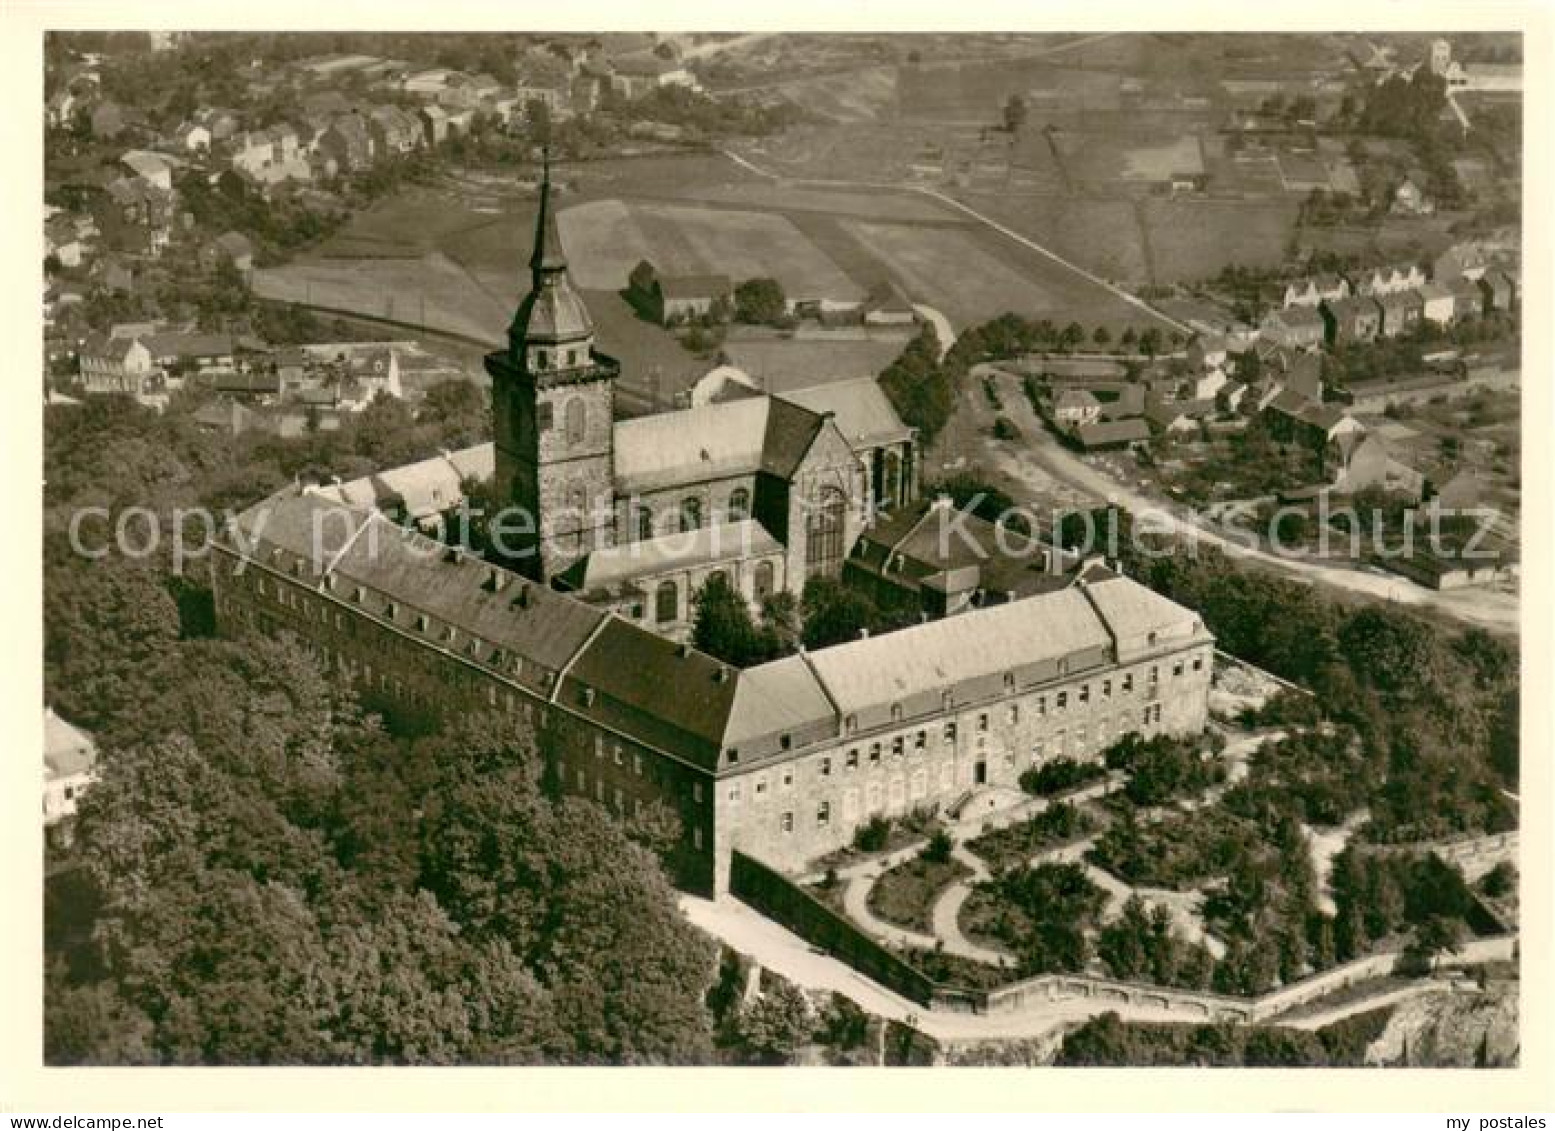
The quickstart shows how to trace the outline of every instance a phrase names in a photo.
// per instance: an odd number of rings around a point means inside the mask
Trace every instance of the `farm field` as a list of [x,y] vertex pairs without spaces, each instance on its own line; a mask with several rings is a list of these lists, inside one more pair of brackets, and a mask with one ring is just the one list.
[[985,250],[973,234],[956,230],[919,228],[902,225],[848,221],[843,226],[880,257],[903,282],[909,295],[926,296],[959,326],[982,321],[1005,309],[1025,314],[1061,306],[1063,296],[1014,271]]
[[862,289],[784,217],[776,213],[687,207],[641,202],[597,201],[567,209],[558,214],[558,222],[576,279],[582,286],[603,289],[622,289],[636,263],[647,258],[664,274],[722,273],[736,281],[766,275],[777,278],[791,297],[824,297],[844,300],[864,297]]
[[1133,202],[1122,200],[1091,200],[1059,196],[1024,196],[963,192],[955,195],[972,207],[1101,276],[1125,284],[1141,284],[1149,280],[1149,266]]
[[1248,266],[1274,266],[1284,260],[1298,206],[1296,200],[1252,202],[1150,199],[1142,204],[1157,283],[1201,280],[1217,274],[1227,263]]
[[262,298],[356,313],[371,317],[421,324],[433,330],[497,342],[504,336],[512,305],[500,303],[475,283],[459,265],[439,252],[413,258],[326,259],[257,270],[254,279],[254,293]]
[[782,393],[815,385],[877,375],[899,355],[909,339],[906,333],[873,335],[867,338],[849,338],[840,336],[744,337],[736,330],[725,343],[723,350],[734,366],[763,381],[768,392]]

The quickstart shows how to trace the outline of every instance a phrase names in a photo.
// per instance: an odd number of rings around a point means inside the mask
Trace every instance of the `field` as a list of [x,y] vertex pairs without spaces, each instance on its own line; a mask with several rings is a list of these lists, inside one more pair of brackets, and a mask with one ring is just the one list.
[[513,305],[498,300],[477,285],[459,265],[438,252],[415,258],[332,259],[312,262],[299,262],[255,272],[254,293],[263,298],[356,313],[372,317],[412,323],[452,334],[498,342],[503,338]]
[[820,384],[878,374],[901,353],[909,337],[903,333],[850,337],[836,335],[784,338],[743,336],[743,331],[735,331],[725,343],[724,351],[735,365],[754,377],[762,378],[768,391],[779,393]]
[[1139,284],[1149,281],[1149,266],[1134,203],[1121,200],[1093,200],[1055,196],[1006,196],[978,193],[962,193],[957,196],[972,207],[1103,277],[1126,284]]
[[1225,265],[1276,266],[1285,256],[1297,205],[1293,202],[1267,201],[1253,202],[1151,199],[1142,204],[1157,283],[1200,280],[1216,275]]
[[781,215],[765,212],[675,206],[657,203],[600,201],[563,210],[558,218],[563,241],[579,285],[604,289],[624,288],[630,271],[641,259],[648,259],[664,274],[722,273],[737,281],[768,274],[780,281],[789,297],[823,297],[842,300],[863,298],[862,289]]

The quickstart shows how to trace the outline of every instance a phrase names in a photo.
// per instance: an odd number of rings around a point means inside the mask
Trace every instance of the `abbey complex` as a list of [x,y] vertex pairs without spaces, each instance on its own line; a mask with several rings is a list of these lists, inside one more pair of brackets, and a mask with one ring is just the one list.
[[[224,632],[293,633],[371,703],[430,714],[493,709],[518,713],[542,734],[552,782],[626,816],[656,802],[678,815],[682,830],[676,876],[691,891],[726,891],[732,849],[791,873],[844,844],[871,815],[955,805],[983,790],[1013,787],[1021,771],[1055,757],[1094,758],[1124,734],[1195,733],[1205,726],[1214,642],[1197,615],[1095,562],[1067,571],[915,551],[940,504],[918,502],[922,463],[916,440],[872,380],[831,383],[779,397],[753,390],[634,420],[613,418],[618,362],[595,349],[591,318],[569,279],[547,182],[542,186],[529,292],[516,310],[506,347],[486,358],[493,384],[494,442],[349,483],[293,488],[249,508],[228,530],[213,565],[218,620]],[[693,595],[716,573],[752,604],[825,575],[889,590],[920,606],[922,624],[738,670],[689,646]],[[535,519],[516,539],[510,569],[427,536],[416,522],[458,506],[470,481],[490,482],[494,497]]]

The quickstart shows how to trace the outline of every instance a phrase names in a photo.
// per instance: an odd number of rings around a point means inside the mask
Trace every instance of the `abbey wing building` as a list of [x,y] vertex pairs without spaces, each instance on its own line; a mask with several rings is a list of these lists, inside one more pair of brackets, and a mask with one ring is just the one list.
[[[1197,733],[1205,723],[1214,643],[1197,614],[1100,565],[1079,570],[1067,581],[890,632],[737,670],[685,644],[691,594],[718,572],[753,602],[816,576],[839,576],[878,513],[913,503],[919,476],[916,442],[872,383],[846,382],[785,398],[754,395],[624,422],[613,419],[618,363],[595,349],[589,314],[569,281],[546,185],[542,190],[530,292],[516,311],[507,348],[486,359],[494,384],[495,443],[331,487],[291,488],[244,511],[217,545],[213,573],[218,622],[223,633],[292,633],[371,704],[403,712],[511,711],[535,726],[556,788],[591,799],[625,817],[662,805],[680,822],[676,877],[692,891],[726,891],[732,849],[791,872],[846,844],[870,816],[960,804],[984,791],[1014,788],[1021,771],[1057,757],[1092,759],[1123,734]],[[454,507],[469,479],[484,480],[538,520],[512,571],[441,543],[416,529],[416,521]]]

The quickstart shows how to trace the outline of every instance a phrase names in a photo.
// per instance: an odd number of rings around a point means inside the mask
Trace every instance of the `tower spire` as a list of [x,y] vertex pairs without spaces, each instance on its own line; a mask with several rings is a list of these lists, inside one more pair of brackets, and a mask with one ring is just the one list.
[[545,146],[542,152],[542,177],[534,246],[529,265],[532,273],[534,287],[538,290],[545,282],[547,277],[566,270],[567,265],[557,227],[551,200],[551,163],[550,146]]

